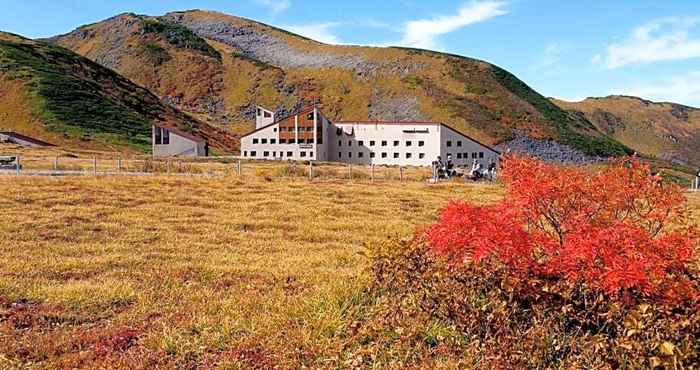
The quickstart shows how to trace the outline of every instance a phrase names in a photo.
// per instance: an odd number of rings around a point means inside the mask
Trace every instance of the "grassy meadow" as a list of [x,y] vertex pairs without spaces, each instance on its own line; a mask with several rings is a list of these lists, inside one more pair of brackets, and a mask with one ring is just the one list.
[[305,180],[266,180],[259,176],[243,177],[71,177],[57,178],[0,176],[0,208],[3,216],[0,225],[0,368],[61,368],[90,367],[136,368],[169,367],[231,368],[268,367],[276,363],[284,367],[338,367],[337,354],[342,351],[348,318],[362,314],[363,273],[368,261],[363,255],[366,245],[393,237],[410,237],[417,225],[429,223],[436,217],[436,211],[453,198],[488,202],[500,198],[502,189],[494,185],[443,184],[431,186],[421,182],[349,183],[345,181],[312,183]]

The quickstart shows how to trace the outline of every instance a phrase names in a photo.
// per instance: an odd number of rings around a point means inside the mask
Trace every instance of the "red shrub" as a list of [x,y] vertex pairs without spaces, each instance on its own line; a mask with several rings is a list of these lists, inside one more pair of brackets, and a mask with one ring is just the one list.
[[427,230],[427,238],[432,250],[455,261],[478,263],[488,258],[513,274],[543,278],[577,284],[609,294],[630,293],[674,299],[697,300],[697,282],[690,278],[688,271],[697,255],[698,241],[697,232],[691,225],[682,190],[678,186],[664,183],[650,172],[649,167],[633,159],[619,161],[592,175],[579,168],[550,165],[531,159],[510,157],[505,160],[502,178],[507,188],[505,200],[490,206],[475,206],[468,203],[451,203],[441,213],[438,221]]

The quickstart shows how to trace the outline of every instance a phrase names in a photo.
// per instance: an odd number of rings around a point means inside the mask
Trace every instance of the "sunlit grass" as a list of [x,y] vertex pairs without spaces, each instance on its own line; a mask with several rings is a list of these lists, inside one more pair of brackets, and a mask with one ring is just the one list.
[[[456,183],[432,186],[422,182],[322,182],[310,183],[305,180],[265,180],[256,176],[201,178],[150,177],[146,178],[100,177],[33,178],[0,176],[2,220],[0,227],[0,317],[11,318],[0,323],[0,356],[13,366],[37,361],[48,366],[81,363],[74,358],[81,350],[92,354],[90,361],[110,361],[119,355],[125,367],[147,367],[148,360],[165,365],[218,363],[246,366],[249,360],[288,364],[304,363],[319,367],[340,347],[347,318],[359,314],[358,303],[363,293],[364,245],[391,237],[410,237],[417,226],[432,221],[438,209],[454,198],[489,202],[500,197],[502,190],[496,185],[473,186]],[[126,327],[138,331],[138,341],[122,353],[118,351],[99,352],[102,341]],[[28,323],[16,323],[20,314]]]

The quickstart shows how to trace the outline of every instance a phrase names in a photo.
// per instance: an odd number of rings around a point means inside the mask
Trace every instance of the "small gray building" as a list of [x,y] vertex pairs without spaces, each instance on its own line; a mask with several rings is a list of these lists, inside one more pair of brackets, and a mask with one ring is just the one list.
[[170,126],[157,124],[152,126],[152,143],[153,155],[156,157],[171,157],[175,156],[186,157],[200,157],[208,155],[208,146],[206,141],[202,138],[179,129]]
[[55,145],[40,140],[35,138],[20,134],[16,132],[8,131],[0,131],[0,143],[5,142],[28,147],[32,147],[36,148],[41,147],[50,147]]

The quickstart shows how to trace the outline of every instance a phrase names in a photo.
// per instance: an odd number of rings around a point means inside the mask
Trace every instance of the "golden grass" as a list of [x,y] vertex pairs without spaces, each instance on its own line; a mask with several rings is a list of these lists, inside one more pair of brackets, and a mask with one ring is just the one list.
[[[361,272],[366,265],[362,246],[393,236],[409,237],[417,225],[428,223],[450,199],[471,199],[486,202],[499,198],[502,190],[497,186],[384,182],[378,185],[297,181],[266,181],[254,176],[206,178],[96,178],[92,177],[54,178],[0,177],[2,220],[0,224],[0,368],[37,362],[46,367],[67,367],[121,360],[109,366],[134,367],[222,364],[245,367],[252,364],[277,363],[292,367],[302,362],[314,367],[330,365],[330,354],[341,346],[345,321],[360,309],[356,304],[362,292]],[[125,328],[138,332],[138,342],[122,352],[100,352],[101,344]]]

